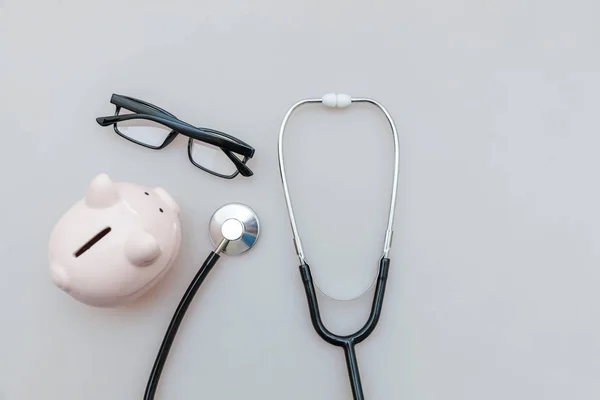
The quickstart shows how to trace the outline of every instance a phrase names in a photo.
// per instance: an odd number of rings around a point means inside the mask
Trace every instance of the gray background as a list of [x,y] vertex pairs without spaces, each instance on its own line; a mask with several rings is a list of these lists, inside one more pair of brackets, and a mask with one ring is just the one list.
[[[0,304],[0,399],[125,400],[140,398],[164,330],[184,289],[211,247],[206,221],[217,207],[229,201],[242,201],[258,211],[264,227],[257,249],[240,257],[223,259],[197,296],[172,350],[157,399],[346,399],[350,397],[342,353],[319,339],[310,326],[278,173],[276,150],[278,127],[287,108],[297,100],[334,91],[372,97],[387,105],[401,132],[401,177],[389,289],[380,326],[358,350],[365,390],[369,399],[516,399],[584,400],[600,398],[600,215],[598,109],[600,105],[598,1],[325,1],[104,2],[0,0],[0,109],[2,206]],[[318,108],[305,109],[293,118],[286,145],[291,183],[307,254],[321,285],[338,294],[354,294],[369,285],[383,238],[391,170],[390,137],[380,113],[365,107],[338,112]],[[182,206],[183,246],[179,261],[163,283],[142,300],[121,309],[95,309],[76,302],[51,285],[47,262],[47,238],[54,224],[70,204],[82,196],[91,177],[105,171],[115,179],[165,187]],[[146,99],[194,124],[228,131],[257,148],[253,179],[218,180],[190,166],[183,137],[161,153],[138,148],[97,125],[93,118],[114,112],[108,100],[113,92]],[[333,329],[346,333],[361,325],[369,309],[370,295],[346,304],[322,300],[325,321]]]

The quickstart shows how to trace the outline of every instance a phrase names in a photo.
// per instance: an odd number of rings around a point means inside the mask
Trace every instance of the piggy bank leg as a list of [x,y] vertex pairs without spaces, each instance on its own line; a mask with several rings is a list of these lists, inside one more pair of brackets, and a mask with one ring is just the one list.
[[125,252],[127,257],[131,262],[133,264],[137,266],[144,266],[152,264],[161,254],[161,250],[156,238],[146,231],[138,231],[131,236],[125,243]]
[[55,285],[59,288],[67,292],[69,288],[69,278],[66,271],[64,267],[56,263],[52,263],[50,267],[52,280]]

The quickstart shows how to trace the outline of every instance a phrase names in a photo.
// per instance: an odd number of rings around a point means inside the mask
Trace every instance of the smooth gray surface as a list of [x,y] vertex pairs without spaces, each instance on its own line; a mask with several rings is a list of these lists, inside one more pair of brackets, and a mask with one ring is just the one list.
[[[342,353],[319,339],[310,326],[277,169],[276,144],[278,127],[287,107],[297,100],[333,91],[372,97],[384,103],[396,119],[401,135],[401,170],[396,227],[388,294],[380,326],[358,350],[365,391],[369,399],[446,400],[514,399],[587,400],[600,398],[600,214],[598,113],[600,85],[600,10],[598,1],[412,1],[408,2],[286,1],[153,2],[131,1],[0,1],[0,107],[2,206],[0,305],[0,400],[128,400],[141,398],[148,374],[170,316],[187,284],[211,247],[206,226],[211,214],[225,202],[242,201],[256,210],[262,222],[261,242],[249,254],[223,260],[204,285],[181,329],[164,372],[157,399],[348,399],[350,395]],[[359,289],[375,267],[383,237],[391,161],[384,122],[376,112],[362,109],[333,115],[322,109],[305,110],[293,120],[288,147],[291,183],[307,257],[323,283],[342,291]],[[164,186],[183,208],[183,247],[179,262],[160,287],[135,305],[118,309],[94,309],[77,303],[51,285],[46,258],[48,233],[61,214],[82,195],[89,180],[103,170],[115,179]],[[159,153],[135,147],[95,123],[94,118],[114,112],[108,101],[113,92],[139,97],[163,107],[188,122],[231,132],[257,147],[253,178],[222,182],[189,165],[183,138]],[[369,297],[350,304],[322,303],[330,328],[345,332],[360,326],[368,311]],[[336,140],[348,140],[343,147],[333,147]]]

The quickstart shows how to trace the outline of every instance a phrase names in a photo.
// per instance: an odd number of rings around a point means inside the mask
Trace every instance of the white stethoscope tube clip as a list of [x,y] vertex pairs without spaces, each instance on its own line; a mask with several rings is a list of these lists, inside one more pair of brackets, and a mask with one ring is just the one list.
[[330,93],[323,96],[321,100],[323,105],[334,108],[344,108],[349,106],[352,102],[351,96],[344,94],[340,94]]

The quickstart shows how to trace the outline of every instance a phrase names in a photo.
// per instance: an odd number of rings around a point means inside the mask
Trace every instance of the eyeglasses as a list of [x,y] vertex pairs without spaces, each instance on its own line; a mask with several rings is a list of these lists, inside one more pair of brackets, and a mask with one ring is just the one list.
[[97,123],[102,126],[113,125],[116,133],[122,137],[136,144],[155,150],[163,149],[173,141],[178,134],[189,137],[188,146],[188,156],[191,163],[195,166],[213,175],[226,179],[233,179],[239,174],[246,177],[252,176],[253,172],[246,166],[247,161],[254,156],[255,149],[248,144],[226,133],[211,129],[195,127],[178,119],[172,114],[154,105],[135,98],[114,94],[109,101],[117,107],[114,116],[100,117],[96,119]]

